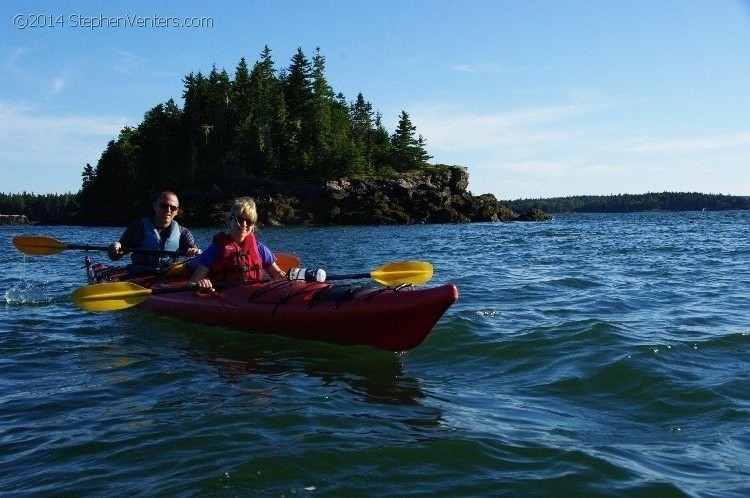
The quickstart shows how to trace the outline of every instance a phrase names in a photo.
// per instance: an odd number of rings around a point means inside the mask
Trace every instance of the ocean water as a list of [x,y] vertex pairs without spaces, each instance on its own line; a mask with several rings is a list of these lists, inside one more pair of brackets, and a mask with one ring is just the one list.
[[[750,494],[750,211],[608,215],[558,215],[552,222],[381,227],[266,228],[259,235],[275,251],[298,253],[305,265],[341,274],[368,271],[388,261],[414,259],[430,261],[436,270],[430,285],[455,282],[461,295],[421,346],[403,354],[207,328],[132,310],[90,314],[72,306],[70,292],[85,283],[82,251],[69,250],[47,257],[26,257],[12,248],[11,237],[25,232],[52,236],[66,242],[102,245],[119,237],[122,228],[0,227],[0,250],[5,263],[0,278],[0,490],[1,496],[572,496],[744,497]],[[199,242],[206,246],[214,230],[194,229]],[[89,253],[94,261],[106,259],[102,253]]]

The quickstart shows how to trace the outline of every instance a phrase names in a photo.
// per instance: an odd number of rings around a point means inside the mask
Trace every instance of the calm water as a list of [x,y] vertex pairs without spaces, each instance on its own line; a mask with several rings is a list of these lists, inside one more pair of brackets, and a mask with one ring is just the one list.
[[[391,260],[417,259],[430,261],[436,269],[432,284],[456,282],[462,295],[421,346],[404,355],[199,327],[133,310],[92,315],[74,308],[69,293],[84,283],[83,252],[70,250],[55,256],[25,258],[11,246],[11,236],[24,233],[48,234],[70,243],[104,244],[119,237],[120,228],[95,229],[72,227],[0,227],[0,250],[5,261],[0,283],[0,439],[0,495],[9,496],[655,496],[737,497],[750,495],[750,212],[611,215],[565,215],[543,224],[484,224],[397,227],[265,229],[260,237],[276,251],[297,252],[306,265],[338,273],[363,272]],[[200,229],[193,232],[205,246],[214,230]]]

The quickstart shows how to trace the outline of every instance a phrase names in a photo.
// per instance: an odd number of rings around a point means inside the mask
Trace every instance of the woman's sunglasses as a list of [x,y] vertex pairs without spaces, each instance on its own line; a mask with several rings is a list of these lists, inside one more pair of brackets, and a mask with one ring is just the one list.
[[233,216],[232,218],[238,226],[242,226],[245,225],[249,227],[250,227],[254,226],[255,222],[249,219],[247,219],[237,216]]

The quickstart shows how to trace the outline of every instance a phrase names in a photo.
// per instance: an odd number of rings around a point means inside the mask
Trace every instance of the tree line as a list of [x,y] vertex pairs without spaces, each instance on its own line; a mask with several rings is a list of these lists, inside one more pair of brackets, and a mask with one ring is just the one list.
[[[578,212],[583,213],[619,213],[653,211],[691,211],[746,210],[750,209],[750,197],[715,194],[663,192],[636,195],[630,194],[623,194],[607,196],[576,196],[541,199],[523,199],[501,202],[516,213],[526,213],[536,208],[548,213]],[[0,193],[0,214],[23,214],[33,221],[44,223],[63,223],[74,224],[80,222],[76,214],[79,210],[78,194],[51,194],[39,195],[25,192],[21,194],[10,194]]]
[[10,194],[0,193],[0,214],[26,215],[29,220],[47,223],[65,223],[70,221],[73,214],[78,211],[79,207],[76,194],[71,193],[61,194],[47,194],[41,195],[24,192],[19,194]]
[[177,192],[222,190],[257,178],[287,180],[314,180],[367,175],[379,176],[423,168],[431,157],[426,151],[424,138],[418,134],[407,112],[402,110],[395,133],[390,134],[383,124],[381,116],[361,93],[350,103],[342,93],[336,93],[325,77],[325,58],[318,48],[310,59],[299,48],[286,68],[277,70],[267,45],[251,68],[243,57],[232,75],[214,66],[208,75],[198,72],[184,76],[183,107],[171,100],[150,109],[139,126],[123,128],[116,140],[109,141],[96,166],[86,165],[82,173],[82,188],[78,195],[83,221],[89,216],[100,222],[121,222],[132,217],[131,207],[141,207],[157,192],[168,188]]
[[750,197],[695,193],[662,192],[664,193],[630,194],[623,194],[607,196],[575,196],[540,199],[522,199],[502,202],[516,212],[526,212],[533,208],[540,209],[545,212],[550,213],[578,212],[583,213],[624,213],[663,210],[661,211],[741,210],[750,209]]

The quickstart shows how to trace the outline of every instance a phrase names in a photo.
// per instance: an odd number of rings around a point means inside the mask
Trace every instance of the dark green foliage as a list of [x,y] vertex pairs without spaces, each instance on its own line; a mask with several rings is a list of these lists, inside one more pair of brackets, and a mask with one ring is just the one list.
[[269,47],[265,48],[251,70],[244,58],[239,61],[232,78],[226,71],[213,67],[209,74],[191,73],[184,77],[184,106],[181,110],[172,100],[148,111],[139,127],[124,129],[116,141],[110,141],[95,169],[87,164],[82,174],[82,187],[79,198],[83,213],[91,212],[92,219],[81,218],[82,222],[97,220],[121,224],[142,213],[154,195],[162,190],[206,192],[213,190],[231,192],[236,185],[251,182],[258,177],[282,180],[303,179],[323,180],[348,176],[381,175],[393,171],[409,171],[424,167],[429,159],[422,136],[415,138],[416,129],[404,110],[393,138],[383,127],[380,116],[373,117],[372,106],[360,93],[351,105],[341,93],[336,94],[325,77],[325,58],[318,48],[310,61],[299,48],[291,59],[289,67],[276,72]]
[[426,152],[424,148],[424,140],[422,136],[415,138],[416,126],[413,125],[406,111],[402,111],[396,131],[391,138],[392,150],[392,166],[396,171],[403,172],[409,171],[420,168],[427,165],[427,160],[431,158]]
[[70,216],[77,211],[78,207],[76,195],[71,193],[38,195],[31,193],[24,192],[20,194],[10,194],[0,193],[0,214],[26,215],[29,220],[50,223],[65,223],[70,221]]
[[623,194],[608,196],[575,196],[558,198],[538,199],[522,199],[502,202],[516,212],[526,212],[533,208],[537,208],[549,213],[575,212],[588,213],[598,212],[603,213],[617,213],[651,211],[657,210],[672,211],[728,210],[733,209],[750,209],[750,198],[717,194],[685,193],[663,192],[665,193],[631,194]]

